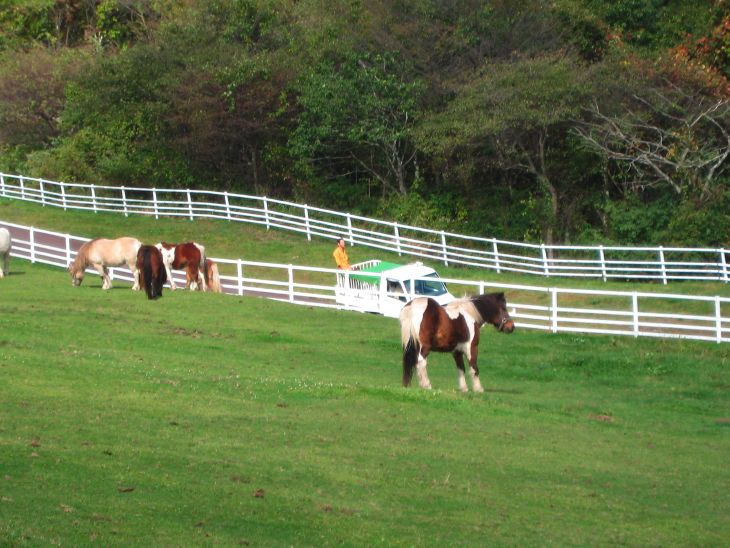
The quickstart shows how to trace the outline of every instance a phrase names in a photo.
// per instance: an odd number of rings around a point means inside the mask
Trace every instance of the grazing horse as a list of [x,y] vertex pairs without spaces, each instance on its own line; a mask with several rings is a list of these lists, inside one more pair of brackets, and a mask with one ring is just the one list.
[[126,264],[133,274],[134,278],[133,290],[139,290],[139,277],[136,265],[137,253],[142,244],[139,240],[129,237],[122,237],[113,240],[98,238],[84,244],[78,251],[75,259],[69,266],[73,286],[80,286],[85,274],[85,269],[90,266],[96,269],[103,280],[102,289],[110,289],[112,284],[106,267],[116,267]]
[[192,290],[198,290],[198,282],[204,292],[206,289],[206,282],[204,274],[205,260],[205,247],[195,242],[188,242],[177,244],[172,244],[163,241],[155,245],[161,251],[171,289],[176,291],[176,287],[171,270],[174,269],[186,269],[186,289],[188,286]]
[[147,295],[148,299],[156,299],[162,296],[162,292],[163,286],[167,278],[165,266],[163,260],[162,254],[156,246],[148,245],[143,245],[138,249],[136,265],[139,272],[139,280]]
[[481,326],[486,323],[491,323],[502,333],[513,333],[514,323],[508,313],[504,293],[493,293],[455,300],[444,307],[431,298],[421,297],[414,299],[404,306],[400,314],[401,338],[404,350],[403,355],[403,385],[407,387],[410,383],[414,369],[416,367],[421,388],[432,389],[427,373],[427,357],[431,351],[446,352],[453,353],[457,368],[459,389],[464,393],[468,390],[465,378],[464,355],[469,362],[472,381],[472,387],[475,392],[483,392],[479,377],[477,363],[478,347]]
[[220,280],[218,268],[217,264],[211,258],[206,258],[205,263],[205,280],[207,284],[208,289],[213,292],[218,293],[222,293],[222,286]]
[[0,278],[2,278],[9,273],[9,266],[10,252],[12,241],[9,231],[5,228],[0,228]]

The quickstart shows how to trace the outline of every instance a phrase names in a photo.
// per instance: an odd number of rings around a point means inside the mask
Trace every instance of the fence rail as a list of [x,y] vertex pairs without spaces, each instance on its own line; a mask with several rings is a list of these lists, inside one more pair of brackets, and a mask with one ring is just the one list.
[[[445,283],[472,293],[483,293],[494,290],[506,291],[511,313],[518,327],[554,332],[690,339],[721,343],[730,341],[730,298],[715,296],[693,296],[673,294],[552,288],[444,278]],[[214,258],[221,270],[221,281],[225,292],[230,294],[260,296],[291,303],[332,308],[344,308],[335,302],[336,269]],[[87,239],[37,228],[0,221],[11,233],[13,241],[11,256],[31,261],[65,268],[74,258],[77,250]],[[132,274],[126,268],[112,268],[109,275],[115,280],[132,281]],[[175,278],[184,284],[184,276],[174,272]]]
[[659,280],[665,284],[671,280],[713,280],[726,282],[730,280],[730,250],[722,248],[699,248],[547,245],[520,243],[492,238],[483,238],[427,229],[318,208],[286,201],[234,193],[184,189],[169,189],[122,187],[57,182],[41,179],[0,173],[0,197],[22,200],[60,208],[159,217],[208,218],[250,223],[304,234],[309,241],[314,237],[332,238],[343,236],[349,243],[439,262],[491,269],[500,272],[510,272],[548,277],[554,276],[633,280]]

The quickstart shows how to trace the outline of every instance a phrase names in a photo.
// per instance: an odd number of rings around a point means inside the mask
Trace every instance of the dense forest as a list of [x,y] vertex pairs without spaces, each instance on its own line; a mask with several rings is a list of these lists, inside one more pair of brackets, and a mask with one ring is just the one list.
[[0,170],[55,180],[142,186],[220,189],[283,198],[435,228],[533,242],[692,245],[730,245],[730,0],[0,0]]

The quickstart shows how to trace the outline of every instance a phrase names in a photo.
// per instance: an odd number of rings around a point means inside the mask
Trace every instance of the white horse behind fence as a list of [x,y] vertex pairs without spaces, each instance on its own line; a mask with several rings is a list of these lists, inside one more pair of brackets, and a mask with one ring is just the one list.
[[2,278],[9,273],[9,264],[11,244],[12,242],[9,231],[5,228],[0,228],[0,278]]

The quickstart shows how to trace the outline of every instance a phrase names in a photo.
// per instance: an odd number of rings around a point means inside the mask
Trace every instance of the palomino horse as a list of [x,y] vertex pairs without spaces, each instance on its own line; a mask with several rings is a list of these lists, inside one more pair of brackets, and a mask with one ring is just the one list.
[[443,307],[431,298],[419,297],[406,304],[400,313],[401,337],[404,350],[403,357],[403,385],[407,387],[410,383],[414,368],[417,369],[419,383],[422,388],[432,389],[427,373],[427,357],[431,351],[446,352],[453,353],[457,368],[459,389],[464,392],[468,390],[465,378],[464,355],[469,362],[472,381],[472,387],[475,392],[483,392],[479,377],[477,363],[478,347],[481,326],[486,323],[492,323],[500,332],[513,333],[514,324],[508,313],[504,293],[493,293],[456,300]]
[[5,228],[0,228],[0,278],[2,278],[9,273],[9,264],[10,252],[12,240],[9,231]]
[[138,251],[142,244],[139,240],[129,237],[122,237],[113,240],[98,238],[84,244],[78,251],[75,259],[69,267],[73,285],[78,287],[82,283],[85,273],[85,269],[90,266],[98,271],[103,280],[102,289],[109,289],[113,287],[106,267],[116,267],[126,264],[133,274],[134,278],[133,290],[139,290],[139,278],[136,264]]
[[166,279],[166,271],[163,260],[162,254],[156,246],[148,245],[143,245],[138,249],[136,265],[139,273],[139,280],[147,295],[148,299],[155,299],[162,296],[162,289]]
[[172,244],[163,241],[155,245],[161,251],[171,289],[176,291],[176,287],[171,270],[174,269],[186,269],[186,289],[188,286],[192,290],[198,290],[198,282],[204,292],[206,289],[206,283],[204,274],[205,262],[205,247],[195,242],[188,242],[177,244]]
[[205,263],[205,280],[207,284],[208,289],[213,292],[218,293],[222,293],[222,286],[220,280],[218,268],[217,264],[210,258],[206,258]]

